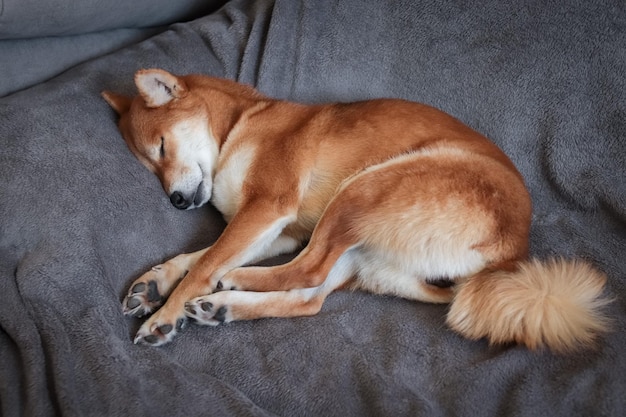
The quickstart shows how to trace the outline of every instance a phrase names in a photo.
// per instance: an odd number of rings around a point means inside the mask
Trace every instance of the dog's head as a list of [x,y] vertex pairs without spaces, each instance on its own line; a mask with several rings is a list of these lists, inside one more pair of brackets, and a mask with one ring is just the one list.
[[135,83],[140,94],[136,97],[132,98],[106,91],[102,93],[103,97],[120,116],[119,128],[129,148],[141,163],[157,175],[172,204],[178,209],[189,209],[201,206],[211,199],[213,175],[219,151],[217,142],[211,131],[204,105],[188,88],[183,78],[177,77],[163,70],[139,70],[135,75]]

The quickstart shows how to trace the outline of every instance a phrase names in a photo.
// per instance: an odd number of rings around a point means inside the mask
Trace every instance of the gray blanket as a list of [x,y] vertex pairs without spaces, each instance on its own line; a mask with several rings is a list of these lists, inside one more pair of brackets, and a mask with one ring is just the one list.
[[[173,28],[144,42],[80,66],[52,80],[0,100],[0,408],[2,416],[167,416],[198,415],[365,416],[507,416],[621,416],[626,414],[626,16],[623,1],[500,0],[439,2],[434,0],[372,1],[259,1],[233,0],[217,13]],[[159,349],[131,344],[140,321],[123,316],[120,302],[132,280],[148,268],[179,253],[206,247],[218,236],[225,223],[211,206],[184,213],[173,208],[154,177],[133,158],[117,131],[115,114],[98,95],[104,89],[133,94],[132,72],[145,67],[160,67],[176,73],[205,73],[250,83],[268,95],[306,102],[345,101],[378,97],[400,97],[435,105],[487,135],[504,149],[525,177],[535,203],[530,248],[540,258],[556,255],[585,258],[608,274],[607,293],[616,299],[606,310],[613,320],[613,331],[598,342],[597,349],[564,356],[465,340],[444,326],[445,307],[356,292],[335,292],[317,317],[237,322],[215,328],[190,325],[171,343]]]

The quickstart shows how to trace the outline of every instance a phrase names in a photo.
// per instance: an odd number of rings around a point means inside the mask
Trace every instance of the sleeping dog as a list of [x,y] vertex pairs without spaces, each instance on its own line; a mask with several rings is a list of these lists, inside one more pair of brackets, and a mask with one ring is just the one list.
[[[151,270],[133,282],[123,303],[124,312],[135,317],[153,313],[137,332],[135,341],[157,346],[172,340],[187,316],[202,324],[215,325],[236,320],[313,315],[319,311],[326,297],[334,290],[349,287],[426,302],[450,304],[447,325],[469,339],[487,338],[493,344],[516,342],[532,349],[546,347],[558,352],[590,345],[607,327],[602,312],[605,276],[584,262],[558,259],[542,262],[527,259],[532,204],[522,177],[507,156],[487,138],[436,108],[401,100],[383,99],[344,104],[306,105],[268,98],[252,88],[231,81],[200,75],[176,76],[160,69],[139,70],[134,77],[140,95],[132,98],[105,91],[102,96],[120,116],[119,127],[128,147],[144,166],[157,175],[172,204],[179,209],[194,209],[210,201],[229,223],[217,241],[209,248],[190,254],[182,254]],[[298,249],[307,244],[291,262],[273,267],[244,266],[256,261]]]

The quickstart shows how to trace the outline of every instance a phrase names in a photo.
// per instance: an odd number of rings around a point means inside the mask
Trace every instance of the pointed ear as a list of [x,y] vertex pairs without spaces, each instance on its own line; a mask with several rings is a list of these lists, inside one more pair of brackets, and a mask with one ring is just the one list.
[[172,100],[184,96],[187,90],[186,86],[182,80],[166,71],[158,69],[150,69],[146,70],[139,70],[135,75],[135,82],[140,94],[145,101],[148,107],[158,107],[168,103]]
[[105,101],[120,115],[127,112],[130,108],[132,102],[132,98],[122,95],[108,91],[103,91],[101,94]]

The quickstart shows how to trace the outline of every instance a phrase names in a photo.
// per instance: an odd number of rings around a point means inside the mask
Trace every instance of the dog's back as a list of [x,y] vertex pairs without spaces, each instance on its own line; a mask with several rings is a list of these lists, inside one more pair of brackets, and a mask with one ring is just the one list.
[[[365,169],[409,153],[435,152],[441,149],[464,150],[466,155],[478,155],[499,164],[499,169],[511,173],[510,180],[520,191],[521,207],[529,206],[529,198],[520,175],[507,157],[494,145],[483,136],[443,112],[429,106],[400,100],[383,99],[353,103],[307,106],[281,101],[270,101],[237,127],[226,143],[221,154],[216,176],[222,182],[231,184],[238,182],[222,174],[222,168],[243,179],[241,185],[251,194],[282,196],[286,201],[297,196],[298,220],[285,229],[286,233],[301,240],[308,239],[320,216],[342,182]],[[218,186],[214,198],[229,218],[237,208],[233,205],[220,205],[219,201],[240,199],[243,189]],[[529,227],[530,217],[522,216],[521,223]],[[229,193],[237,196],[225,199],[221,193]],[[499,176],[499,171],[485,174]],[[237,165],[238,169],[233,172],[232,165]]]

